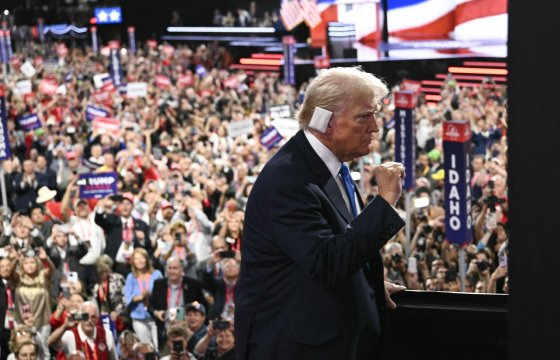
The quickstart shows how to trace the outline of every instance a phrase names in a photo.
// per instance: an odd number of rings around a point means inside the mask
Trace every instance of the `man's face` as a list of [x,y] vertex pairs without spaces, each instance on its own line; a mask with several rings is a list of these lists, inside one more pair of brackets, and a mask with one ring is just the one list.
[[123,200],[120,204],[119,206],[119,210],[122,216],[126,217],[130,216],[130,215],[132,211],[132,204],[131,202],[127,200]]
[[89,334],[93,333],[94,330],[98,320],[98,316],[97,312],[95,308],[91,306],[87,306],[85,307],[81,307],[81,311],[87,313],[88,313],[89,317],[88,320],[79,321],[83,331]]
[[87,218],[90,212],[90,209],[88,204],[89,203],[80,201],[80,202],[77,203],[76,208],[76,213],[78,217],[83,218]]
[[10,276],[11,268],[11,264],[8,258],[3,258],[1,259],[0,260],[0,278],[6,279]]
[[480,171],[483,167],[483,161],[481,158],[477,157],[473,159],[472,162],[473,171]]
[[15,233],[16,236],[21,239],[25,239],[29,237],[31,231],[28,226],[27,226],[21,221],[19,221],[17,225],[16,225],[14,229]]
[[372,96],[372,98],[357,100],[352,103],[348,104],[347,108],[339,113],[333,115],[333,119],[330,124],[332,128],[331,145],[331,149],[341,161],[346,161],[369,154],[373,138],[373,134],[379,131],[375,116],[377,105]]
[[37,168],[42,170],[46,168],[47,164],[45,157],[41,156],[39,156],[36,161]]
[[33,162],[30,160],[25,160],[23,164],[23,170],[26,174],[30,174],[33,173]]
[[35,224],[41,225],[44,221],[44,216],[42,210],[39,208],[34,208],[31,213],[31,221]]
[[194,331],[200,328],[200,326],[204,323],[205,317],[205,316],[200,313],[199,312],[194,310],[191,310],[187,312],[186,317],[186,321],[189,328],[193,331]]
[[183,274],[183,270],[180,264],[180,261],[177,259],[167,263],[167,267],[166,270],[167,276],[170,281],[175,282],[182,278]]
[[235,260],[233,259],[228,259],[224,264],[223,268],[224,276],[228,277],[229,278],[235,277],[239,275],[239,266]]
[[62,232],[58,231],[54,236],[54,240],[57,245],[62,248],[66,247],[66,246],[68,242],[68,238],[66,234]]

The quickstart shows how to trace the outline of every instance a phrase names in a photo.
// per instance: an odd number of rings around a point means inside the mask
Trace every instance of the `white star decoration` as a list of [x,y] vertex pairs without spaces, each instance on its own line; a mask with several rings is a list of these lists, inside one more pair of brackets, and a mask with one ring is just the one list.
[[106,22],[108,17],[108,14],[104,11],[102,11],[98,13],[98,18],[100,22]]
[[116,11],[117,10],[112,10],[109,15],[111,21],[115,22],[120,21],[120,16],[121,16],[120,12]]

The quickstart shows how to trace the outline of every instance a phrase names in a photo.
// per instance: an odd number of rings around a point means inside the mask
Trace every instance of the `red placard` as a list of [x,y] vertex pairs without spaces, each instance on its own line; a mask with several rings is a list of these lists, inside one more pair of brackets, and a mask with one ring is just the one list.
[[171,85],[171,81],[168,76],[162,75],[156,75],[156,86],[162,88],[166,88],[170,86]]
[[401,86],[402,90],[412,91],[413,92],[418,93],[421,86],[421,82],[419,81],[412,80],[408,79],[403,79]]
[[57,90],[59,85],[55,82],[50,80],[46,80],[44,78],[39,84],[38,90],[40,92],[51,96],[56,93]]
[[411,91],[400,91],[395,93],[395,107],[401,109],[412,109],[416,107],[416,104],[417,98],[415,93]]
[[447,121],[443,123],[443,141],[461,142],[465,142],[471,139],[471,133],[470,124],[467,122],[451,121]]
[[180,87],[188,87],[193,85],[194,83],[194,78],[192,74],[193,73],[186,73],[188,74],[180,75],[177,81],[177,85]]

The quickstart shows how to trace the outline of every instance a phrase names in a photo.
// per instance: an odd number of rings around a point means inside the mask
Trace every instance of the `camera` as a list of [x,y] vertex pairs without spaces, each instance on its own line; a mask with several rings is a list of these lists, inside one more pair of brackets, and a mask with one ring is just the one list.
[[457,273],[452,271],[447,271],[445,277],[445,282],[452,282],[456,281],[457,275]]
[[423,227],[423,232],[424,234],[428,234],[432,232],[433,231],[433,227],[429,224],[425,224]]
[[182,353],[184,350],[183,341],[181,340],[174,340],[173,343],[172,347],[172,351],[175,353]]
[[89,314],[87,313],[73,313],[71,316],[72,320],[77,321],[87,321],[89,318]]
[[482,260],[477,262],[477,267],[479,272],[485,271],[489,266],[488,262],[486,260]]
[[392,254],[391,258],[393,262],[398,263],[402,260],[402,258],[401,254],[397,253],[393,253],[395,254]]
[[235,251],[231,250],[223,250],[225,251],[220,251],[219,254],[222,259],[225,258],[234,258],[235,256]]
[[496,210],[496,204],[502,204],[506,201],[503,199],[499,198],[492,193],[488,197],[484,199],[484,203],[487,204],[488,208],[490,212],[495,212]]
[[226,320],[217,320],[213,322],[213,328],[216,330],[225,330],[230,328],[230,322]]
[[175,241],[180,243],[182,239],[182,237],[181,233],[177,233],[179,232],[175,233]]

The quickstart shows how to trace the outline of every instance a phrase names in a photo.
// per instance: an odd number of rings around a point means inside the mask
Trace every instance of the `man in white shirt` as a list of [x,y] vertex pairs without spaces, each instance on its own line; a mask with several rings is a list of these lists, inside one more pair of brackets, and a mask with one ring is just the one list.
[[86,358],[101,360],[114,360],[118,359],[115,343],[111,332],[106,331],[98,322],[99,313],[97,307],[92,302],[84,302],[80,307],[79,315],[84,315],[83,319],[78,321],[77,327],[73,316],[69,316],[63,325],[55,330],[50,336],[48,340],[48,344],[68,356],[78,350],[86,354]]

